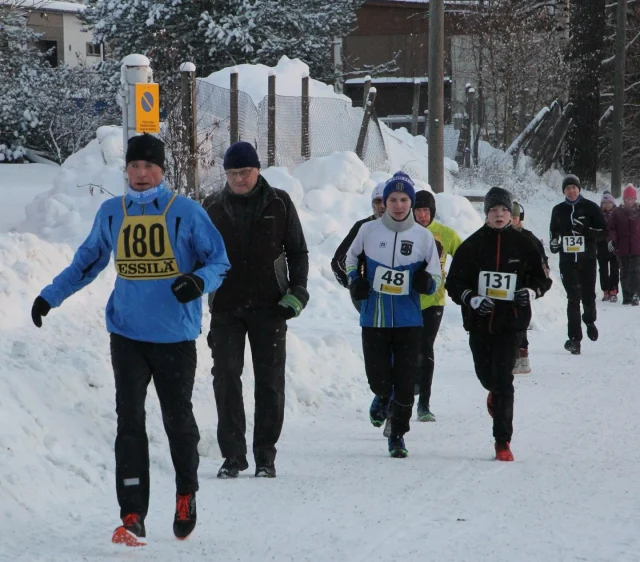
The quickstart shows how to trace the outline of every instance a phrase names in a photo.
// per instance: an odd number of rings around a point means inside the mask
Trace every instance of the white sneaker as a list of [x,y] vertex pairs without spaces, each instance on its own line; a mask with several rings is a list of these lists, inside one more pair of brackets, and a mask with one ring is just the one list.
[[523,358],[519,358],[519,374],[527,374],[531,373],[531,369],[529,359],[528,357],[521,357]]
[[521,372],[521,365],[522,359],[518,357],[519,358],[516,358],[513,370],[512,369],[512,374],[520,374]]

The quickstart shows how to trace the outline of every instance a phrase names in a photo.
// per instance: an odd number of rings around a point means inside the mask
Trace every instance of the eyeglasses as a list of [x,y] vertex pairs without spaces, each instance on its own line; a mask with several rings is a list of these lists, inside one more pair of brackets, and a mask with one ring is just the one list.
[[250,169],[245,169],[237,171],[228,170],[224,173],[226,173],[227,178],[232,179],[236,178],[237,179],[248,179],[251,174],[253,170],[252,168],[248,168]]

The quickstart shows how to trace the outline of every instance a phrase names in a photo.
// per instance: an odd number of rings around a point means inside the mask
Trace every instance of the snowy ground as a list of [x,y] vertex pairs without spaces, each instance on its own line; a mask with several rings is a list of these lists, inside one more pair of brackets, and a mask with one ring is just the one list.
[[[153,384],[146,404],[152,479],[147,548],[132,550],[110,544],[119,513],[115,494],[113,444],[115,436],[114,390],[103,311],[115,277],[110,267],[91,285],[49,313],[40,331],[32,325],[29,313],[34,298],[69,262],[92,224],[96,210],[106,198],[122,193],[122,136],[119,128],[98,129],[96,139],[58,168],[32,165],[0,165],[0,552],[0,561],[57,562],[133,560],[208,562],[212,560],[342,562],[346,561],[531,562],[640,562],[640,483],[638,437],[637,329],[640,310],[612,303],[599,304],[600,342],[583,342],[583,355],[575,357],[564,351],[566,302],[554,256],[551,260],[554,288],[534,306],[530,346],[533,375],[517,377],[512,464],[494,462],[491,422],[485,407],[486,396],[475,376],[458,308],[449,302],[436,345],[436,368],[432,405],[437,423],[414,424],[406,439],[410,457],[390,460],[381,430],[372,428],[367,418],[371,395],[364,376],[358,321],[347,291],[337,285],[329,266],[331,255],[354,222],[370,213],[371,188],[390,174],[371,172],[350,152],[314,159],[293,170],[274,168],[263,171],[269,182],[288,191],[298,208],[310,251],[309,307],[288,325],[286,418],[277,460],[276,480],[253,479],[253,467],[234,482],[214,477],[222,461],[216,439],[216,415],[210,372],[211,361],[204,336],[197,340],[199,359],[193,404],[202,435],[198,527],[186,543],[173,539],[174,477]],[[502,173],[503,182],[526,207],[525,224],[545,240],[551,208],[562,199],[557,171],[546,174],[545,183],[521,169]],[[450,165],[443,194],[437,194],[437,218],[466,237],[482,224],[481,205],[471,205],[460,193],[483,193],[494,182],[488,179],[461,183]],[[422,139],[409,151],[390,150],[391,169],[408,168],[425,149]],[[252,439],[253,371],[247,345],[244,395]]]

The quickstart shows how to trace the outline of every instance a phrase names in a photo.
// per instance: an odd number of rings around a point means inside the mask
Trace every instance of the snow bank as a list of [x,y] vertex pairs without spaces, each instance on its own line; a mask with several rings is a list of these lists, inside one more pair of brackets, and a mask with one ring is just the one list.
[[[238,86],[239,90],[249,94],[256,105],[267,95],[268,76],[272,73],[276,78],[276,94],[283,96],[301,96],[301,82],[303,76],[309,76],[309,66],[298,59],[291,59],[283,55],[274,68],[260,64],[255,65],[243,64],[233,67],[229,67],[213,73],[203,80],[209,83],[229,90],[230,84],[230,74],[236,70],[238,74]],[[350,102],[350,98],[344,95],[336,94],[332,86],[310,78],[309,93],[311,97],[337,98]]]

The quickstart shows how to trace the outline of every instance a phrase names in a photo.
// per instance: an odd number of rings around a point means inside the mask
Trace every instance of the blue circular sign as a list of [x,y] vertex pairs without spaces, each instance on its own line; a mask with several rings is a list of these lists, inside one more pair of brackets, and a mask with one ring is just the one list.
[[149,92],[144,92],[141,97],[141,106],[144,112],[150,112],[154,106],[154,99],[153,95]]

